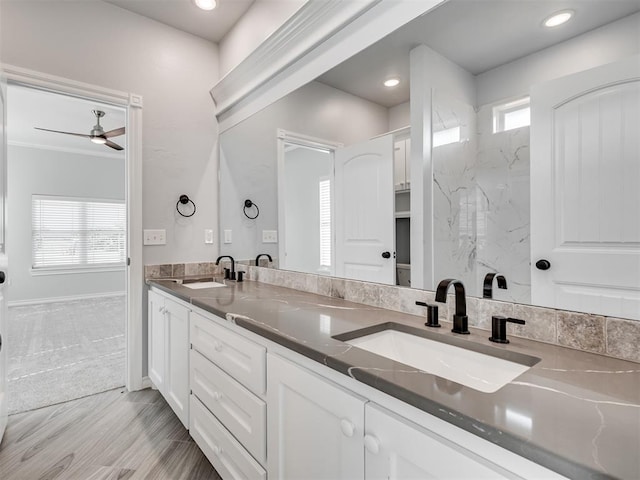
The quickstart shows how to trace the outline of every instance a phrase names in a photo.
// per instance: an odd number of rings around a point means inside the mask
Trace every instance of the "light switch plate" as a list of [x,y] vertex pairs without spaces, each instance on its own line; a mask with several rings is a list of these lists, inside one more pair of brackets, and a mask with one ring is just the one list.
[[205,229],[204,231],[204,235],[205,239],[204,240],[205,244],[213,244],[214,242],[214,234],[213,229]]
[[225,229],[224,232],[224,243],[227,244],[231,244],[232,242],[232,230],[228,229]]
[[275,230],[263,230],[262,233],[262,242],[265,243],[277,243],[277,231]]
[[144,245],[166,245],[166,229],[154,229],[156,230],[149,229],[145,229],[143,237],[144,237],[144,242],[143,240]]

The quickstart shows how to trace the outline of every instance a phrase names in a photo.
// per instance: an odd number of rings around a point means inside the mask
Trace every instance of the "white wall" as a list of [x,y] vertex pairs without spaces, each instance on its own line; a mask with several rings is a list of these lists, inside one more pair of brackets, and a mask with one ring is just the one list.
[[[167,229],[167,246],[144,247],[144,264],[200,261],[215,258],[218,246],[204,245],[204,228],[217,229],[217,126],[214,116],[214,106],[207,92],[218,79],[218,50],[215,44],[185,33],[104,2],[3,0],[1,31],[2,60],[9,64],[118,90],[133,92],[143,96],[143,228]],[[181,193],[187,193],[198,205],[198,213],[188,220],[178,216],[174,207]]]
[[219,44],[220,50],[220,78],[236,66],[252,52],[266,39],[291,17],[308,0],[256,0],[255,2],[224,37]]
[[410,102],[406,102],[393,107],[389,108],[389,131],[393,131],[405,127],[410,126]]
[[[221,135],[220,180],[220,229],[232,229],[233,243],[221,245],[221,252],[242,260],[253,258],[259,253],[267,253],[277,257],[277,244],[262,244],[262,230],[277,230],[277,128],[349,145],[383,133],[388,130],[388,109],[318,82],[311,82],[269,106]],[[242,214],[242,203],[247,198],[257,203],[260,208],[260,216],[255,220],[249,220]]]
[[11,302],[60,297],[125,291],[125,269],[113,272],[34,276],[29,272],[32,265],[31,210],[33,194],[124,200],[125,196],[125,163],[123,159],[85,155],[81,154],[10,145],[8,149],[8,218],[12,219],[8,231],[7,253],[11,261],[11,275],[8,296]]
[[569,40],[493,69],[477,76],[477,85],[478,105],[484,105],[498,100],[527,94],[531,85],[568,75],[600,65],[616,61],[640,52],[640,13],[636,13]]

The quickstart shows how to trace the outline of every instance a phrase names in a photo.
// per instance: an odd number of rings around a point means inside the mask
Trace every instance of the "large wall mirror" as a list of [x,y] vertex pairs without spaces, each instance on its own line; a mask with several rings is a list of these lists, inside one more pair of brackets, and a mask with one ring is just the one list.
[[[507,289],[492,285],[494,299],[635,318],[640,318],[640,209],[639,108],[640,8],[636,0],[569,1],[450,0],[220,135],[220,210],[221,252],[245,261],[265,252],[283,269],[430,289],[442,278],[460,278],[471,296],[482,297],[488,273],[505,277]],[[562,26],[546,28],[543,21],[560,10],[572,11],[574,17]],[[244,199],[250,199],[260,207],[260,216],[251,220],[242,214]],[[384,83],[395,78],[399,83],[388,88]],[[593,271],[601,273],[600,278],[587,279]]]

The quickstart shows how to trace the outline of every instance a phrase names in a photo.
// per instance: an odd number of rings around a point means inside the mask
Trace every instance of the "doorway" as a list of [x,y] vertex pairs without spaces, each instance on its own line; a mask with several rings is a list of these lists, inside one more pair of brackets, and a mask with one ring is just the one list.
[[[9,309],[7,338],[9,414],[16,413],[81,397],[125,385],[126,372],[127,278],[127,210],[126,199],[127,171],[125,126],[128,112],[123,107],[10,83],[7,89],[7,197],[7,253],[11,263],[11,275],[7,291]],[[105,138],[96,138],[97,125],[107,133]],[[93,131],[94,138],[82,138]]]

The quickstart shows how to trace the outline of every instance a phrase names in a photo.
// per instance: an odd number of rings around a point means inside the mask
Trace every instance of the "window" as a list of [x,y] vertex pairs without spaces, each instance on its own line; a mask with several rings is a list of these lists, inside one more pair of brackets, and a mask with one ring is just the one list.
[[461,131],[459,126],[450,128],[434,132],[432,142],[433,143],[432,147],[434,148],[448,144],[460,142],[461,135]]
[[493,107],[493,133],[497,133],[523,127],[530,125],[530,98],[526,97],[521,99]]
[[331,267],[331,262],[332,251],[331,244],[332,240],[331,225],[331,193],[330,180],[326,179],[319,182],[319,208],[320,230],[320,267]]
[[70,198],[32,195],[32,269],[68,269],[125,266],[126,225],[125,203],[111,200]]

